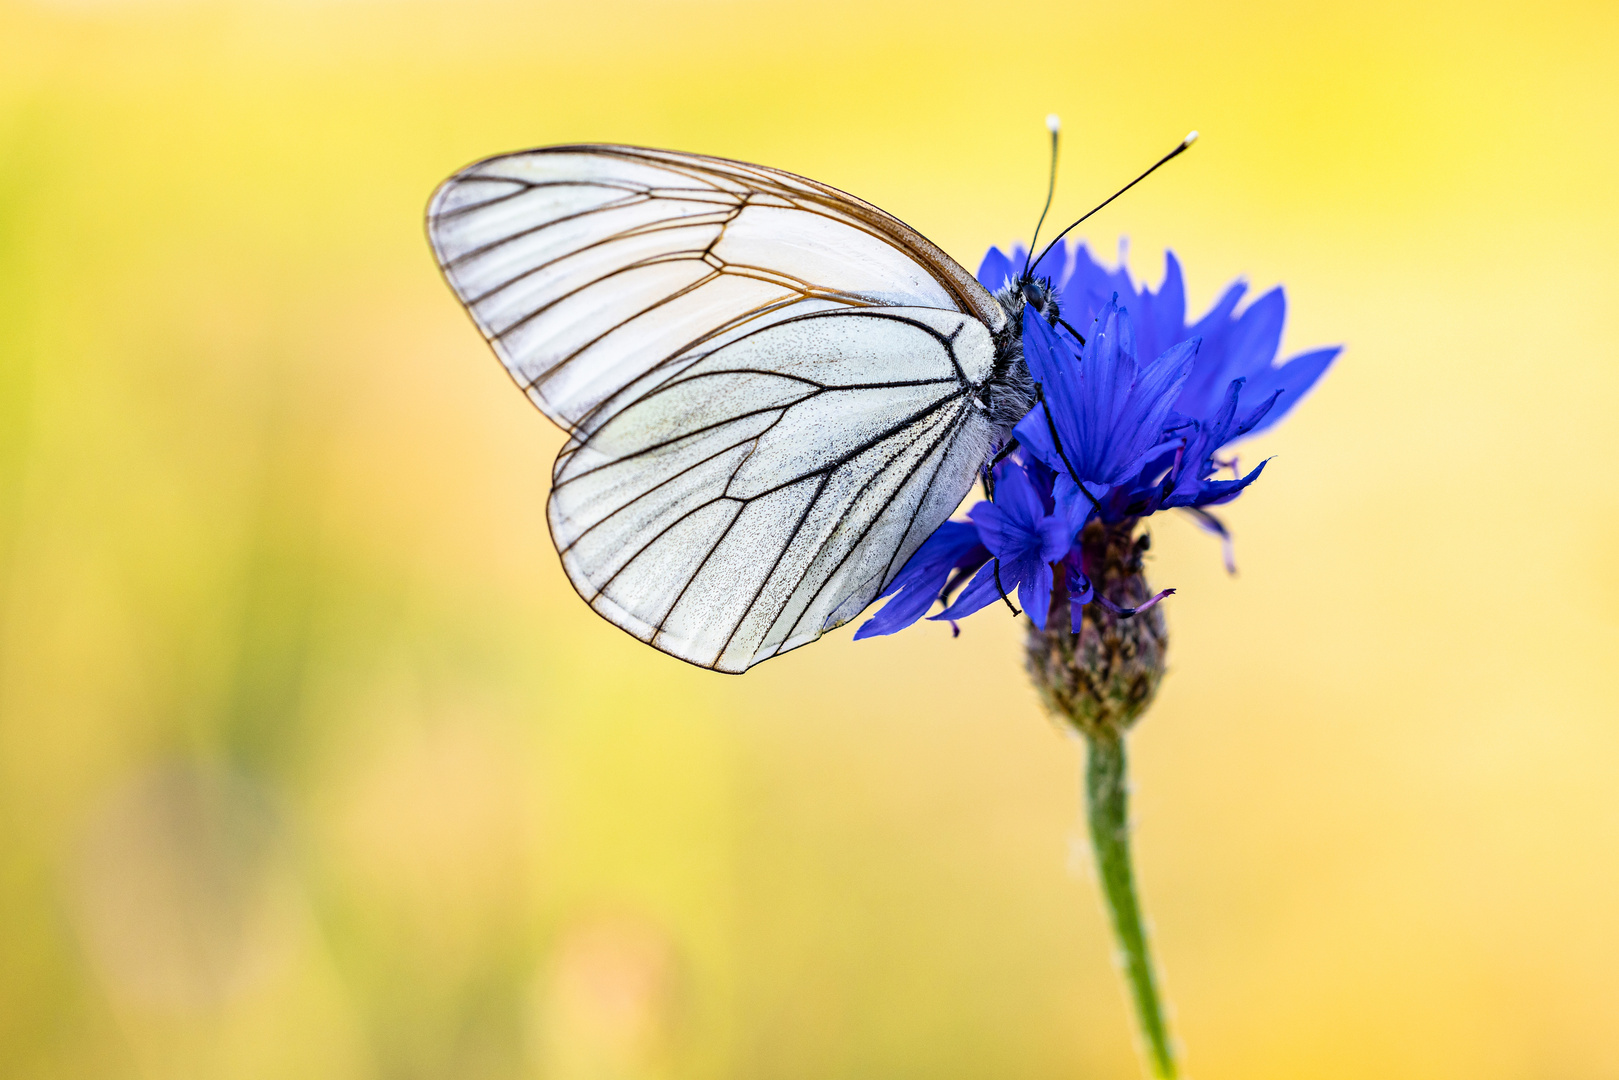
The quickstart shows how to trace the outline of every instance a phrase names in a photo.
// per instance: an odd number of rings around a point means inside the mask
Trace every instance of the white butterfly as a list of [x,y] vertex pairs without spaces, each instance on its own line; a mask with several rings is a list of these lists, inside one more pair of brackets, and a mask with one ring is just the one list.
[[1021,295],[993,296],[941,250],[896,218],[834,188],[778,170],[697,155],[610,145],[551,147],[491,158],[466,168],[441,185],[430,202],[427,231],[443,273],[508,370],[534,403],[571,436],[555,462],[548,515],[554,542],[574,588],[598,613],[644,642],[700,666],[733,673],[819,637],[870,605],[925,539],[956,509],[990,456],[1034,401],[1021,349]]

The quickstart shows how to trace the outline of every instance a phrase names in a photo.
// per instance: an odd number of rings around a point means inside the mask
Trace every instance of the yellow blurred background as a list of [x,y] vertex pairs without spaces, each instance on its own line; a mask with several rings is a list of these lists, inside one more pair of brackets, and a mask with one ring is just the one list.
[[1171,677],[1133,743],[1139,871],[1191,1076],[1217,1078],[1619,1078],[1619,472],[1615,468],[1619,10],[1611,3],[910,4],[644,0],[608,3],[0,0],[0,1076],[24,1078],[1056,1078],[1137,1076],[1129,1018],[1080,835],[1077,746],[1047,723],[1021,672],[1016,625],[992,614],[855,645],[848,629],[736,679],[699,672],[635,643],[576,600],[547,541],[543,498],[560,435],[513,388],[436,274],[420,222],[432,186],[471,158],[575,139],[635,142],[762,161],[836,184],[900,215],[972,267],[986,246],[1027,235],[1044,189],[1046,112],[1063,114],[1067,141],[1055,218],[1075,216],[1196,126],[1197,148],[1088,224],[1102,253],[1129,235],[1135,272],[1157,282],[1166,244],[1183,256],[1198,313],[1233,276],[1289,289],[1286,353],[1342,340],[1349,348],[1316,394],[1244,457],[1278,457],[1230,513],[1241,575],[1225,577],[1215,543],[1178,518],[1155,523],[1155,584],[1173,587]]

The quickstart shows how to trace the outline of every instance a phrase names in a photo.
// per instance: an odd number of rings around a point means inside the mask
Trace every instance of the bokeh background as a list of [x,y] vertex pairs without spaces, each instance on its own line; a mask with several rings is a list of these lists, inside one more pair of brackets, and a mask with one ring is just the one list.
[[492,152],[570,140],[628,141],[765,161],[844,187],[900,215],[972,266],[987,245],[1027,235],[1043,194],[1046,112],[1067,120],[1057,218],[1073,217],[1197,126],[1197,148],[1090,223],[1088,238],[1156,282],[1166,244],[1183,256],[1199,311],[1234,276],[1290,291],[1286,351],[1348,343],[1319,392],[1245,455],[1277,458],[1231,513],[1241,574],[1225,576],[1216,544],[1180,519],[1155,523],[1154,580],[1171,586],[1172,674],[1133,748],[1140,874],[1191,1075],[1215,1078],[1613,1078],[1619,1074],[1619,477],[1615,470],[1619,9],[1610,3],[899,4],[649,0],[584,3],[0,0],[0,1075],[22,1078],[1100,1078],[1138,1075],[1129,1020],[1080,835],[1077,746],[1045,720],[1020,671],[1017,627],[993,614],[854,645],[847,629],[737,679],[700,672],[646,649],[592,615],[571,593],[548,542],[542,507],[559,434],[518,395],[437,276],[420,227],[426,196],[454,168]]

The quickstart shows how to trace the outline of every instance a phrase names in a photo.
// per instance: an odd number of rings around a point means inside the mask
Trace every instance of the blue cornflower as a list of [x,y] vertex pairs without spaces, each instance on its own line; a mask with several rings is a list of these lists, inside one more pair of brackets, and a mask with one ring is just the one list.
[[[1280,391],[1276,406],[1250,434],[1262,431],[1282,419],[1316,383],[1341,350],[1341,346],[1318,349],[1276,363],[1286,311],[1285,292],[1278,286],[1247,305],[1239,316],[1235,312],[1249,288],[1242,279],[1230,284],[1204,317],[1187,324],[1185,290],[1180,264],[1172,251],[1165,251],[1165,276],[1157,291],[1135,283],[1122,263],[1111,271],[1096,261],[1083,242],[1071,250],[1060,240],[1031,270],[1048,278],[1064,321],[1078,328],[1090,325],[1115,295],[1131,313],[1138,355],[1155,358],[1175,344],[1196,338],[1202,343],[1192,372],[1173,406],[1182,416],[1209,419],[1222,408],[1231,380],[1245,378],[1244,399],[1258,401]],[[1010,257],[994,247],[987,253],[977,274],[981,283],[994,291],[1020,272],[1026,251],[1016,245]]]
[[[1225,445],[1274,424],[1314,385],[1340,350],[1320,349],[1275,365],[1286,301],[1279,287],[1235,314],[1246,287],[1240,280],[1195,325],[1185,323],[1184,285],[1174,253],[1166,253],[1166,277],[1156,292],[1136,285],[1122,267],[1111,272],[1095,262],[1082,244],[1071,253],[1059,242],[1038,266],[1054,304],[1043,312],[1024,306],[1022,336],[1025,362],[1037,387],[1037,403],[1015,428],[1013,452],[985,475],[990,500],[973,506],[966,522],[949,521],[924,543],[883,594],[893,599],[858,629],[857,638],[893,633],[922,617],[937,598],[947,606],[933,618],[953,621],[1014,594],[1036,626],[1044,630],[1056,583],[1069,602],[1074,633],[1079,633],[1084,605],[1094,602],[1123,617],[1150,606],[1174,590],[1165,590],[1135,607],[1122,607],[1093,584],[1117,569],[1120,547],[1105,540],[1108,529],[1128,540],[1137,520],[1160,510],[1182,508],[1225,541],[1227,566],[1231,567],[1229,533],[1207,508],[1228,502],[1260,476],[1264,462],[1245,475],[1217,455]],[[991,249],[978,275],[991,290],[1014,283],[1024,255]],[[1087,528],[1102,530],[1086,542]]]
[[954,621],[1006,597],[1015,586],[1021,603],[1035,625],[1044,628],[1053,590],[1053,564],[1067,556],[1075,536],[1085,520],[1084,508],[1069,503],[1049,505],[1039,484],[1022,465],[1008,460],[996,468],[993,501],[978,503],[968,513],[990,558],[958,596],[938,617]]

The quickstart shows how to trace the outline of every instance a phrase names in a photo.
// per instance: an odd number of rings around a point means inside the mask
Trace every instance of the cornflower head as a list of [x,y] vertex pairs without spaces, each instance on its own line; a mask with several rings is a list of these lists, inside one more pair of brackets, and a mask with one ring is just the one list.
[[[1230,534],[1209,508],[1231,501],[1262,475],[1264,462],[1245,474],[1218,455],[1228,444],[1277,422],[1317,382],[1340,350],[1331,347],[1275,363],[1286,310],[1278,287],[1236,313],[1247,287],[1239,281],[1195,325],[1186,323],[1184,283],[1176,256],[1166,252],[1166,274],[1157,291],[1136,285],[1123,265],[1108,271],[1081,245],[1070,252],[1062,237],[1193,144],[1194,130],[1174,150],[1066,229],[1036,258],[1016,247],[1010,256],[992,247],[978,273],[1014,326],[1033,403],[983,469],[985,500],[969,509],[966,521],[948,521],[923,543],[883,593],[889,602],[857,630],[856,639],[902,630],[941,603],[933,619],[955,621],[999,602],[1027,618],[1026,667],[1048,711],[1085,737],[1085,794],[1092,853],[1141,1034],[1145,1062],[1155,1080],[1176,1080],[1180,1070],[1134,884],[1129,828],[1126,733],[1150,704],[1164,675],[1167,634],[1160,602],[1174,590],[1151,592],[1142,567],[1150,536],[1137,527],[1155,512],[1179,508],[1221,537],[1231,570]],[[1051,172],[1037,236],[1055,193],[1059,120],[1050,115]]]
[[1281,420],[1316,383],[1341,350],[1321,349],[1275,363],[1285,314],[1285,294],[1275,288],[1237,312],[1247,286],[1234,282],[1203,318],[1188,324],[1182,270],[1171,252],[1158,290],[1136,285],[1122,264],[1110,271],[1081,245],[1071,251],[1058,240],[1031,267],[1023,249],[989,251],[977,276],[1021,327],[1022,356],[1034,389],[1034,404],[983,472],[986,499],[971,507],[964,521],[947,521],[920,547],[884,593],[889,601],[854,635],[858,638],[898,632],[941,604],[933,619],[952,622],[999,603],[1026,617],[1025,666],[1048,711],[1086,737],[1085,789],[1091,847],[1153,1077],[1172,1080],[1180,1074],[1134,883],[1130,851],[1125,733],[1151,704],[1165,672],[1167,632],[1160,602],[1175,590],[1152,591],[1142,564],[1151,539],[1141,523],[1160,511],[1181,510],[1221,538],[1228,570],[1233,568],[1229,532],[1211,509],[1231,501],[1261,477],[1264,461],[1244,474],[1226,447]]
[[1151,540],[1140,524],[1154,513],[1180,509],[1222,539],[1231,570],[1230,533],[1211,508],[1227,503],[1260,478],[1265,462],[1243,474],[1225,448],[1276,423],[1313,387],[1341,350],[1324,348],[1276,362],[1287,302],[1278,287],[1238,310],[1247,285],[1233,282],[1204,317],[1188,324],[1181,266],[1171,251],[1158,289],[1136,284],[1124,266],[1106,269],[1081,244],[1071,250],[1059,241],[1026,273],[1018,273],[1027,254],[990,249],[977,276],[1013,309],[1021,308],[1023,353],[1038,399],[984,475],[987,499],[970,508],[965,521],[947,521],[923,544],[883,594],[891,599],[857,631],[857,638],[893,633],[922,618],[937,600],[944,607],[929,618],[952,622],[997,603],[1028,616],[1027,664],[1047,706],[1086,733],[1125,730],[1149,704],[1162,678],[1167,635],[1158,603],[1175,590],[1149,590],[1141,562]]

